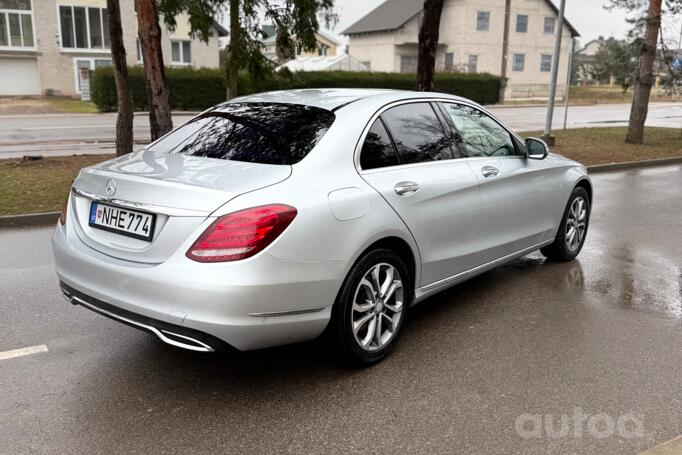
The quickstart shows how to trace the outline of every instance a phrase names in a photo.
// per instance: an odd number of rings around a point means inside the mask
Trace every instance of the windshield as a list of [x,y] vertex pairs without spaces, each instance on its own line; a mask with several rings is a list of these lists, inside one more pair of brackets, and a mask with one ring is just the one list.
[[333,123],[335,116],[331,111],[311,106],[273,103],[235,103],[222,106],[218,109],[207,112],[168,134],[151,146],[149,150],[171,153],[264,164],[279,164],[288,165],[298,163],[312,150]]

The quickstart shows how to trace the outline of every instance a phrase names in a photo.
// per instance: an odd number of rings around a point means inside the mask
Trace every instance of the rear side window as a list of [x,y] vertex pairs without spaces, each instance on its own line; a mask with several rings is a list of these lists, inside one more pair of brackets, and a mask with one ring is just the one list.
[[361,152],[360,162],[361,168],[365,170],[397,165],[401,164],[394,146],[385,128],[381,119],[377,119],[370,129],[365,139]]
[[396,144],[400,158],[404,164],[441,160],[453,158],[450,147],[450,142],[444,131],[440,121],[429,103],[410,103],[391,108],[384,112],[382,116]]
[[166,135],[151,147],[150,150],[179,154],[253,163],[288,165],[297,163],[305,157],[315,146],[334,122],[335,116],[331,111],[315,107],[291,104],[269,103],[235,103],[225,105],[204,114]]

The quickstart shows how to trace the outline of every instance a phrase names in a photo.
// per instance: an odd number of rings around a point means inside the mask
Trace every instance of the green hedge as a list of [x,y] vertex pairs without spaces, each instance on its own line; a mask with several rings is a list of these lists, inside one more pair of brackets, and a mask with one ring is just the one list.
[[[416,85],[416,76],[412,74],[365,72],[326,71],[318,72],[277,73],[263,80],[257,81],[244,75],[239,78],[239,89],[241,94],[247,94],[273,90],[312,88],[381,88],[413,90]],[[166,74],[171,96],[170,102],[173,109],[190,110],[202,110],[225,100],[226,92],[223,71],[216,69],[166,68]],[[463,96],[482,104],[495,104],[498,100],[501,78],[487,74],[438,73],[435,77],[435,91]],[[92,99],[101,111],[116,111],[117,96],[112,68],[99,68],[94,73],[92,80]],[[145,110],[147,105],[143,68],[138,66],[129,69],[135,109]]]

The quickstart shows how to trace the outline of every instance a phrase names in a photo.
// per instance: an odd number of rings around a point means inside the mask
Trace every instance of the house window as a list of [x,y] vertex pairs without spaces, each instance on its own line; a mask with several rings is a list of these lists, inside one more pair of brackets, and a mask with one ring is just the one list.
[[545,17],[544,20],[544,33],[547,34],[554,34],[555,32],[555,24],[556,20],[555,17]]
[[549,72],[551,71],[552,63],[552,55],[550,54],[542,54],[541,57],[540,71],[543,72]]
[[445,63],[444,67],[445,71],[452,71],[454,68],[454,54],[455,53],[449,52],[445,54]]
[[100,8],[73,6],[59,6],[59,15],[61,31],[61,42],[62,48],[69,49],[108,49],[110,46],[108,28],[108,11],[104,8]]
[[35,47],[32,12],[31,7],[31,0],[0,0],[0,47],[33,48]]
[[416,73],[417,71],[418,58],[415,56],[411,56],[401,55],[400,62],[400,73]]
[[516,32],[519,33],[526,33],[528,30],[528,15],[517,15],[516,26]]
[[468,72],[471,73],[476,73],[477,71],[478,55],[469,55],[468,58]]
[[476,27],[477,31],[487,31],[489,30],[490,20],[490,12],[484,11],[478,11],[477,14],[477,25]]
[[328,50],[331,47],[325,44],[320,44],[320,45],[318,48],[318,56],[327,56],[328,54]]
[[517,71],[519,72],[524,71],[525,63],[525,54],[513,54],[513,68],[512,66],[513,71]]
[[174,64],[185,64],[183,65],[191,64],[191,42],[187,40],[185,41],[171,41],[171,62]]

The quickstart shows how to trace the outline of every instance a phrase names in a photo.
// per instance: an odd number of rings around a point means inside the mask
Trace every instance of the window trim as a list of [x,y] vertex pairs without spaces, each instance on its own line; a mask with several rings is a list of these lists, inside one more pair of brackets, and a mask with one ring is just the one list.
[[[516,16],[515,31],[517,33],[528,33],[530,18],[528,14],[518,14],[517,12]],[[526,18],[525,31],[519,31],[519,19],[520,17],[524,17]]]
[[[170,57],[171,65],[176,66],[192,66],[192,54],[191,45],[192,39],[170,39]],[[184,59],[184,52],[183,45],[184,41],[190,43],[190,61],[185,63]],[[173,60],[173,54],[172,49],[173,43],[179,43],[180,61]]]
[[[545,53],[541,53],[540,56],[540,67],[539,69],[541,73],[551,72],[554,61],[553,54]],[[549,68],[547,70],[543,70],[542,66],[543,64],[543,58],[548,56],[550,60],[549,64]]]
[[[546,16],[544,17],[543,26],[543,33],[546,35],[555,35],[556,33],[557,19],[555,16]],[[553,30],[550,32],[547,31],[546,28],[547,19],[553,19]]]
[[[505,126],[501,120],[488,111],[482,108],[474,103],[463,100],[439,97],[428,97],[424,98],[413,98],[400,100],[389,103],[377,110],[369,119],[357,141],[353,155],[353,160],[356,171],[361,175],[370,173],[383,172],[420,166],[430,166],[448,163],[456,160],[460,162],[490,160],[492,157],[472,157],[454,158],[447,160],[430,161],[415,163],[403,164],[373,169],[363,170],[360,164],[360,154],[365,140],[369,130],[376,119],[382,115],[386,110],[399,105],[408,104],[419,102],[436,103],[445,103],[458,104],[480,110],[491,118],[521,144],[525,144],[525,141],[514,131]],[[521,155],[495,157],[495,159],[526,159],[525,150],[519,150],[525,154]]]
[[[35,20],[33,0],[29,0],[29,4],[30,8],[28,10],[10,9],[0,9],[0,15],[4,15],[6,20],[8,45],[6,46],[0,46],[0,51],[37,51],[37,40],[35,24]],[[33,46],[13,46],[11,43],[11,39],[9,21],[9,14],[30,15],[33,38]],[[23,31],[23,25],[20,17],[19,24],[21,35],[22,45],[24,40]]]
[[[66,5],[56,4],[57,31],[59,42],[59,50],[61,53],[82,54],[111,54],[111,47],[104,47],[104,36],[107,32],[103,20],[102,10],[106,10],[106,7],[80,5],[76,4],[64,4]],[[75,23],[75,16],[73,12],[73,7],[81,7],[85,8],[86,30],[86,40],[89,47],[86,48],[76,47],[76,40],[75,36],[76,32]],[[91,46],[89,8],[96,8],[100,10],[100,22],[102,29],[102,48],[92,48]],[[63,39],[60,9],[62,7],[71,8],[71,17],[74,34],[74,47],[63,47]]]
[[[477,10],[476,13],[476,24],[475,31],[480,32],[488,32],[490,31],[490,27],[491,11],[487,10]],[[478,28],[479,20],[479,14],[481,13],[487,13],[488,15],[487,29],[480,29]]]

